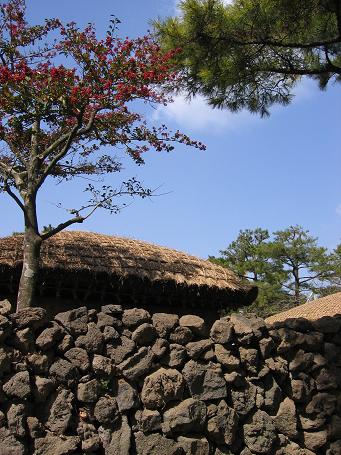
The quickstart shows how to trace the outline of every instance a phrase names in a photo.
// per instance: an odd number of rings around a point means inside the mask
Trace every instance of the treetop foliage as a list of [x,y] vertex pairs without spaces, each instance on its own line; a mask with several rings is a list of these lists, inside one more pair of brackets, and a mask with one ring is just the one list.
[[191,95],[202,94],[213,106],[237,111],[243,108],[265,115],[269,113],[269,107],[274,103],[289,104],[293,95],[292,89],[303,75],[317,80],[321,88],[325,88],[330,81],[341,81],[341,0],[236,0],[231,4],[226,5],[220,0],[184,0],[179,3],[181,15],[154,23],[156,32],[164,48],[169,49],[180,47],[182,51],[175,58],[185,77],[182,87]]

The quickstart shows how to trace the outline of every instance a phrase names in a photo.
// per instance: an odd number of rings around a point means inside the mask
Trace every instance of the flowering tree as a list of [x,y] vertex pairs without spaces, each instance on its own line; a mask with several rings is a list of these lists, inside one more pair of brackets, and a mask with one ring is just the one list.
[[151,192],[134,179],[124,182],[118,187],[89,185],[85,188],[90,198],[80,207],[69,210],[69,218],[57,226],[46,231],[39,230],[37,207],[37,193],[49,177],[64,181],[81,176],[98,176],[120,172],[121,164],[106,146],[123,146],[127,154],[138,164],[143,164],[143,154],[152,148],[158,151],[171,151],[176,141],[200,148],[204,146],[178,131],[171,134],[163,124],[160,128],[149,127],[140,114],[131,110],[133,100],[141,100],[151,104],[168,102],[166,91],[177,82],[177,76],[172,67],[172,58],[175,51],[163,53],[150,36],[134,39],[120,39],[116,34],[116,20],[112,19],[104,39],[98,39],[91,24],[81,31],[74,22],[64,25],[58,19],[46,20],[43,25],[31,26],[25,21],[25,0],[10,0],[0,5],[0,191],[8,194],[23,211],[25,226],[23,253],[23,266],[17,302],[17,309],[32,306],[38,271],[40,251],[42,242],[69,226],[84,221],[100,207],[116,213],[120,207],[116,201],[118,196],[127,195],[149,196]]

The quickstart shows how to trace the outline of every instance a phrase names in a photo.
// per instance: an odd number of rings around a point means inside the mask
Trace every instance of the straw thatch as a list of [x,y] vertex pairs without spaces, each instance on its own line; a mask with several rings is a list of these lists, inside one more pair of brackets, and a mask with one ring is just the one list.
[[304,318],[310,320],[316,320],[326,316],[330,316],[341,315],[341,292],[337,292],[339,293],[332,294],[325,297],[308,302],[302,305],[297,306],[286,311],[276,314],[267,318],[265,321],[270,324],[277,322],[281,322],[289,319],[300,318]]
[[[165,283],[172,283],[177,286],[213,289],[230,293],[243,299],[243,303],[251,303],[255,294],[254,289],[250,294],[251,288],[242,283],[231,271],[215,264],[175,250],[131,239],[87,232],[73,231],[63,231],[43,243],[41,254],[41,269],[47,271],[59,271],[76,273],[89,272],[93,275],[104,274],[109,277],[117,277],[123,280],[134,277],[152,283],[160,282]],[[22,267],[22,235],[17,235],[0,239],[0,269],[17,269]]]

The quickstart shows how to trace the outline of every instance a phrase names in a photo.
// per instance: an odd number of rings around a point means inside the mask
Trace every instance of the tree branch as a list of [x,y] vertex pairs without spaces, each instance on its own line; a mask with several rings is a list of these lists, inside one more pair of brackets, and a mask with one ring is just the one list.
[[86,218],[79,216],[77,216],[63,223],[61,223],[56,227],[43,234],[40,235],[43,241],[55,235],[66,228],[73,224],[78,223],[82,223]]

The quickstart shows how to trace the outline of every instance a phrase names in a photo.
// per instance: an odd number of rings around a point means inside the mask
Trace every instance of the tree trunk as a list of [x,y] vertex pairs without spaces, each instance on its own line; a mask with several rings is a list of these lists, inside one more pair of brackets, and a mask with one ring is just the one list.
[[300,305],[300,286],[299,273],[298,269],[294,268],[293,272],[294,278],[294,286],[295,284],[294,291],[294,297],[295,303],[296,305]]
[[17,299],[17,311],[34,305],[34,296],[38,277],[40,253],[42,240],[39,234],[37,220],[35,198],[31,198],[25,206],[25,230],[23,246],[23,264]]

